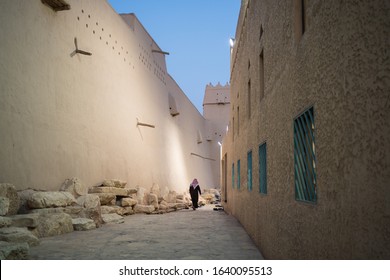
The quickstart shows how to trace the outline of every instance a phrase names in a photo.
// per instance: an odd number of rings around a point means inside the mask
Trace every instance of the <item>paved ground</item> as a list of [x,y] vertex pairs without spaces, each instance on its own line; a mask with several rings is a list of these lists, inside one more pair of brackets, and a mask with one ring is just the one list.
[[42,238],[40,246],[30,247],[30,259],[48,260],[52,259],[57,260],[155,260],[159,259],[166,260],[196,259],[205,260],[244,260],[263,259],[261,254],[245,231],[236,219],[222,211],[213,211],[213,205],[207,205],[195,211],[191,209],[172,212],[168,214],[156,215],[137,214],[125,217],[125,222],[121,224],[107,224],[95,230],[89,231],[79,231],[53,237]]

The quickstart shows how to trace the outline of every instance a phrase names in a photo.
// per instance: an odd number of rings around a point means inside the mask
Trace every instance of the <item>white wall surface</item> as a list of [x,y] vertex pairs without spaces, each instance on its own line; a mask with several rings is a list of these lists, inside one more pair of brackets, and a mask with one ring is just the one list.
[[[155,183],[179,191],[185,191],[195,176],[203,187],[217,186],[219,178],[210,172],[210,165],[214,162],[190,155],[194,153],[209,157],[211,143],[197,143],[197,130],[205,132],[205,120],[177,85],[167,72],[164,55],[151,50],[159,50],[157,45],[134,16],[125,15],[126,21],[113,10],[105,0],[66,0],[72,6],[70,11],[55,12],[40,1],[20,0],[1,0],[0,5],[0,130],[0,182],[14,183],[18,189],[33,188],[56,190],[66,178],[77,177],[90,187],[108,178],[116,178],[128,181],[128,185],[149,188]],[[172,118],[169,109],[169,94],[175,98],[180,114]],[[78,48],[91,53],[91,57],[80,54],[70,55],[75,49],[74,38],[78,38]],[[137,126],[137,118],[141,123],[153,124],[155,128]]]

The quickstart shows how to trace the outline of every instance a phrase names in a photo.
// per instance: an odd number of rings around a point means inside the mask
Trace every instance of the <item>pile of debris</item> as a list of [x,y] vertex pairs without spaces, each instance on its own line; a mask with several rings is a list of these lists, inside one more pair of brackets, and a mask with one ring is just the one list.
[[39,238],[63,234],[74,231],[95,229],[106,223],[124,223],[124,216],[138,213],[155,214],[161,214],[189,208],[191,204],[191,200],[188,194],[180,194],[167,188],[161,189],[156,183],[150,190],[140,187],[128,188],[126,182],[118,180],[105,180],[99,185],[88,188],[77,178],[65,180],[59,191],[41,191],[30,189],[19,191],[11,184],[0,184],[0,259],[27,259],[30,246],[37,246],[40,242]]

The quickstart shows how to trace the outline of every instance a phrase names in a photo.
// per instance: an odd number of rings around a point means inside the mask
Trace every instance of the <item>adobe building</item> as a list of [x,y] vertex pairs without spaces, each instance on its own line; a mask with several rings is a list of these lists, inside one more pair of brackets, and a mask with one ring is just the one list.
[[[219,178],[221,187],[221,171],[219,163],[221,159],[221,148],[222,140],[226,133],[229,121],[230,111],[230,85],[228,84],[222,85],[218,82],[215,86],[210,83],[206,86],[203,104],[203,115],[206,120],[206,133],[205,138],[213,147],[211,154],[212,159],[217,159],[218,163],[217,165],[213,165],[212,173],[216,175]],[[204,137],[200,136],[199,141],[203,141]]]
[[219,176],[211,171],[219,166],[219,158],[214,158],[220,149],[215,138],[199,142],[199,135],[208,135],[209,128],[206,120],[193,105],[168,72],[165,57],[168,50],[162,50],[148,33],[133,13],[119,16],[105,0],[66,0],[24,1],[6,0],[0,2],[0,125],[0,182],[12,183],[19,189],[33,188],[45,190],[57,190],[66,179],[76,177],[88,186],[99,184],[105,179],[117,178],[128,182],[128,186],[150,188],[154,184],[180,192],[186,191],[193,178],[197,178],[203,188],[219,187]]
[[390,22],[388,1],[319,1],[297,0],[291,1],[243,0],[240,13],[231,59],[231,97],[229,130],[223,141],[223,173],[224,209],[237,217],[258,246],[265,258],[272,259],[390,259],[390,87],[389,30]]

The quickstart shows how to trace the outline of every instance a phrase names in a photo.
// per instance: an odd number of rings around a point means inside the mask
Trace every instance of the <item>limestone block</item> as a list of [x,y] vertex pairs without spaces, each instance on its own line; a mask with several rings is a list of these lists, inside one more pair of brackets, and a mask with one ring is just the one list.
[[168,203],[168,209],[166,210],[170,210],[170,209],[175,211],[184,209],[188,209],[188,205],[183,203]]
[[73,205],[75,206],[70,206],[63,208],[62,207],[63,211],[62,212],[67,214],[71,216],[72,218],[75,217],[83,217],[83,215],[85,208],[79,205]]
[[[207,201],[202,197],[199,197],[198,205],[201,206],[202,206],[206,205]],[[192,205],[192,202],[191,203]]]
[[19,208],[20,200],[18,194],[14,185],[5,183],[1,183],[0,186],[0,197],[5,197],[9,199],[9,206],[7,215],[13,215],[17,214]]
[[137,192],[137,190],[136,189],[126,188],[107,187],[106,187],[94,187],[89,190],[89,193],[96,193],[94,194],[103,193],[109,193],[113,194],[117,196],[121,196],[128,197],[132,194]]
[[116,195],[112,193],[97,193],[95,194],[99,197],[100,201],[100,204],[103,205],[107,205],[111,204],[112,201],[116,199]]
[[94,220],[85,218],[75,218],[77,219],[72,219],[73,227],[75,231],[84,231],[94,229],[96,228],[96,224],[95,224]]
[[138,191],[137,189],[133,188],[125,188],[124,190],[126,195],[124,196],[129,196],[129,198],[132,194],[136,194]]
[[204,199],[208,200],[212,200],[211,199],[215,198],[214,194],[208,193],[204,193],[201,195]]
[[152,189],[151,187],[150,193],[157,195],[157,197],[161,196],[160,188],[158,184],[153,184]]
[[24,260],[28,259],[29,251],[29,246],[27,242],[19,243],[14,243],[2,241],[0,241],[0,260]]
[[60,188],[60,191],[66,191],[70,193],[76,198],[83,195],[86,195],[88,191],[88,188],[82,183],[80,179],[73,177],[75,178],[67,179],[66,179]]
[[88,195],[83,195],[77,198],[77,204],[85,208],[90,209],[100,207],[100,199],[98,195],[94,194],[86,194]]
[[206,194],[210,194],[214,195],[214,199],[209,200],[211,201],[211,203],[221,200],[220,199],[221,196],[219,190],[215,189],[205,189],[204,192]]
[[117,224],[124,223],[124,218],[121,216],[117,214],[113,213],[114,214],[103,214],[102,217],[104,222],[107,223],[113,223]]
[[176,201],[177,194],[176,191],[169,191],[169,192],[166,199],[165,200],[169,203],[175,203]]
[[151,214],[155,209],[156,208],[152,205],[148,205],[138,204],[134,206],[134,212],[137,213],[142,213]]
[[64,207],[50,208],[33,209],[28,212],[31,213],[36,213],[42,215],[60,213],[65,213],[71,215],[72,217],[76,217],[79,216],[84,208],[80,206],[76,205],[72,206]]
[[163,187],[160,187],[160,195],[158,195],[164,198],[165,201],[169,193],[169,188],[166,186]]
[[156,194],[150,193],[147,195],[148,205],[153,205],[155,209],[158,209],[159,207],[158,198]]
[[163,199],[160,203],[160,207],[163,206],[167,206],[168,208],[168,202],[164,200]]
[[125,207],[132,206],[133,206],[137,204],[137,200],[130,198],[122,198],[121,201],[121,206]]
[[210,193],[202,193],[201,197],[204,199],[206,204],[210,204],[215,202],[216,201],[215,196],[214,194]]
[[31,210],[29,206],[28,205],[28,201],[32,195],[32,194],[36,192],[35,190],[31,189],[28,189],[24,190],[18,191],[18,195],[20,199],[18,214],[27,214]]
[[102,215],[104,214],[108,214],[117,213],[117,208],[120,206],[114,206],[102,205],[101,207],[101,211]]
[[187,204],[192,204],[191,198],[186,196],[184,198],[184,202]]
[[0,216],[0,228],[4,227],[8,227],[11,226],[12,222],[12,219],[8,217],[6,217]]
[[176,210],[188,209],[188,205],[187,205],[184,203],[175,203],[175,206],[174,206]]
[[123,210],[124,208],[123,215],[131,215],[135,214],[135,212],[132,206],[127,206],[129,207],[122,207]]
[[170,207],[169,206],[164,204],[160,204],[159,206],[159,210],[165,211],[166,210]]
[[102,215],[101,211],[101,207],[100,206],[96,208],[85,208],[82,215],[80,215],[80,217],[92,219],[95,223],[96,227],[100,227],[103,223]]
[[138,186],[137,189],[137,198],[138,204],[147,204],[146,197],[147,192],[145,188],[141,187]]
[[59,213],[64,213],[70,215],[72,219],[77,218],[86,218],[94,220],[97,227],[99,227],[102,223],[101,213],[101,209],[100,207],[94,208],[85,208],[79,205],[75,205],[73,206],[53,208],[34,209],[29,212],[32,213],[37,213],[43,215],[47,215]]
[[76,204],[76,201],[72,194],[68,192],[34,192],[28,201],[28,205],[30,208],[37,209],[43,208],[62,207],[67,207],[65,206]]
[[167,210],[169,207],[168,202],[167,202],[164,200],[162,200],[158,206],[159,209],[165,211],[163,210]]
[[176,197],[176,199],[181,200],[185,199],[184,198],[184,195],[182,194],[178,194]]
[[9,199],[6,197],[0,197],[0,216],[4,216],[8,214],[10,203]]
[[80,196],[77,200],[79,205],[84,207],[85,209],[83,212],[82,218],[86,218],[94,220],[97,227],[98,227],[103,223],[101,206],[100,205],[100,201],[99,196],[98,196],[94,194],[86,194],[88,195]]
[[73,230],[73,225],[71,216],[65,213],[54,213],[56,214],[52,214],[40,215],[38,225],[36,229],[37,229],[37,233],[39,237],[45,237],[59,235],[66,233],[72,232]]
[[102,186],[112,187],[121,188],[125,188],[125,187],[127,183],[127,182],[115,179],[111,179],[109,180],[104,180],[102,184]]
[[12,226],[15,227],[21,227],[34,228],[38,226],[39,214],[35,213],[36,214],[33,213],[29,214],[22,214],[11,216],[10,217],[12,220]]
[[35,246],[39,244],[40,242],[38,238],[26,228],[12,227],[7,227],[5,228],[0,228],[0,241],[3,241],[15,243],[22,243],[26,242],[27,243],[31,246]]

